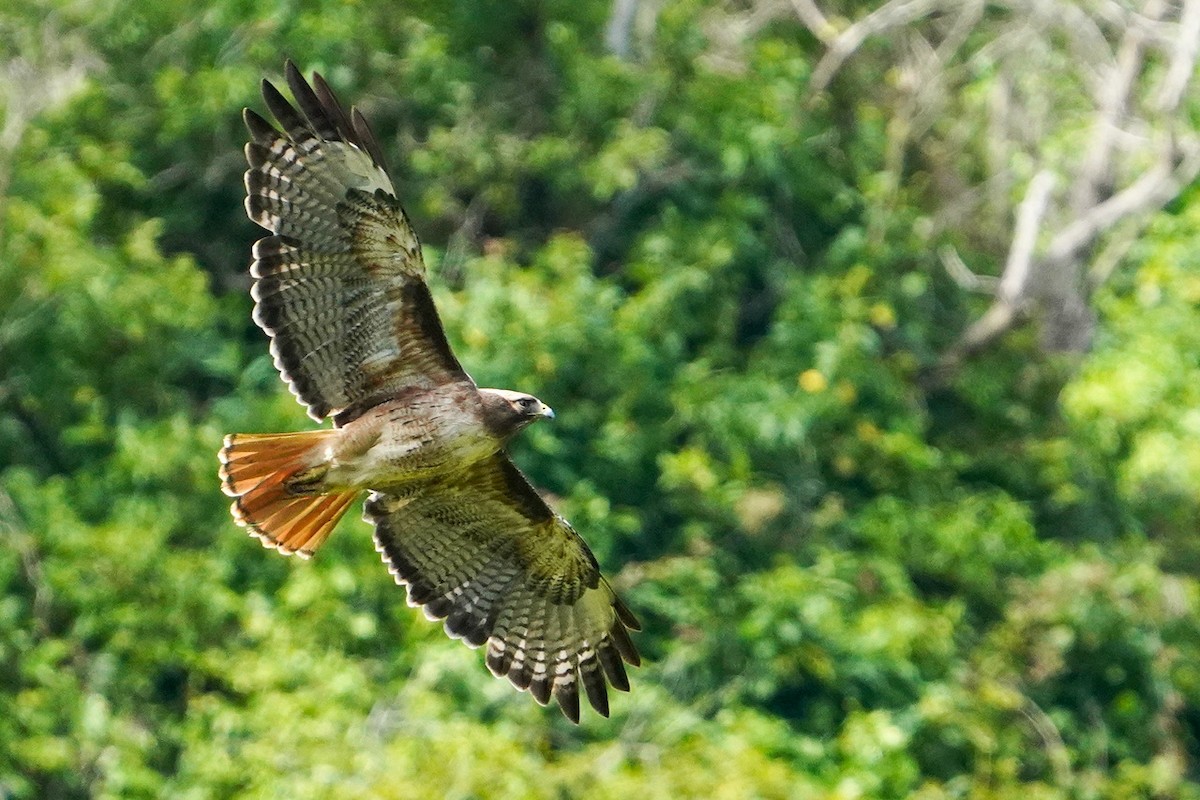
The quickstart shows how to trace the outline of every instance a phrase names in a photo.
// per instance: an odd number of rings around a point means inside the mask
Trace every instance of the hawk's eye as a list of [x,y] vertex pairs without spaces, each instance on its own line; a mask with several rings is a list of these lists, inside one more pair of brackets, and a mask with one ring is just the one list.
[[525,413],[534,409],[537,401],[531,397],[522,397],[517,400],[517,404],[519,409]]

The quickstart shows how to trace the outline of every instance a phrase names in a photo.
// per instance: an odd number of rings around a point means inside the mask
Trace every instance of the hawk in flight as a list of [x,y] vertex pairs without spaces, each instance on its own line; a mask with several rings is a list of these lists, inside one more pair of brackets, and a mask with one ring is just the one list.
[[555,414],[537,398],[517,391],[477,388],[448,345],[428,286],[419,242],[397,198],[377,140],[357,107],[347,113],[318,73],[310,86],[290,60],[285,73],[296,107],[265,79],[262,96],[282,131],[248,108],[246,207],[251,219],[271,233],[253,246],[254,321],[268,334],[275,367],[314,420],[333,419],[333,428],[294,433],[228,435],[220,453],[220,476],[235,519],[266,546],[307,558],[317,550],[356,497],[368,490],[363,518],[374,527],[375,546],[413,606],[422,606],[430,619],[443,619],[446,632],[474,647],[487,644],[486,666],[545,706],[552,695],[568,718],[578,723],[580,687],[599,714],[609,715],[607,686],[629,690],[624,663],[640,664],[628,631],[640,623],[600,573],[596,558],[570,524],[552,510],[505,453],[506,443],[526,426]]

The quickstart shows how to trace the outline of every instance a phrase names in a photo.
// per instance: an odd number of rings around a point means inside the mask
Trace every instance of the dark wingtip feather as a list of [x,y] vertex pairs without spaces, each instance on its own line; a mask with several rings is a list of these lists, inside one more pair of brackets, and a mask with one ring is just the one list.
[[597,656],[604,673],[613,687],[620,691],[628,692],[630,688],[628,677],[620,654],[611,647],[603,646],[598,651]]
[[482,646],[488,640],[489,632],[482,626],[478,625],[470,628],[464,633],[463,640],[470,646],[474,648]]
[[304,120],[283,95],[268,79],[262,79],[262,94],[267,107],[289,136],[301,131],[305,128]]
[[582,682],[590,704],[601,716],[608,717],[610,713],[609,702],[605,680],[598,667],[593,663],[587,672],[581,674]]
[[540,705],[544,706],[548,704],[551,696],[553,686],[551,677],[549,673],[543,673],[534,676],[529,685],[528,690],[533,697]]
[[300,71],[293,60],[290,57],[285,59],[285,63],[284,67],[285,77],[289,86],[294,88],[296,83],[303,83],[304,79]]
[[286,102],[282,95],[270,80],[264,77],[260,83],[260,91],[269,108],[273,102],[277,103],[281,101]]
[[286,75],[289,87],[301,111],[314,131],[321,137],[330,140],[344,139],[342,132],[338,129],[337,120],[333,118],[317,94],[299,71],[293,64]]
[[427,616],[433,619],[445,619],[453,610],[453,604],[448,598],[441,596],[437,596],[422,605]]
[[353,129],[341,104],[337,97],[321,74],[314,71],[312,88],[325,114],[332,122],[342,139],[347,140],[353,139]]
[[432,587],[425,585],[418,585],[410,582],[408,585],[409,589],[409,602],[414,605],[419,606],[424,606],[438,598],[436,591]]
[[369,123],[356,106],[351,109],[351,122],[356,138],[378,166],[388,173],[386,162],[382,150],[378,145],[378,141]]
[[244,108],[243,113],[243,121],[252,138],[256,142],[270,141],[279,136],[279,132],[262,116],[250,108]]
[[618,621],[610,630],[610,637],[614,645],[624,660],[634,666],[640,666],[641,662],[640,657],[624,625]]
[[453,638],[460,638],[469,646],[473,648],[478,647],[486,641],[489,634],[487,620],[469,607],[456,607],[447,615],[444,626],[448,634]]
[[580,720],[580,706],[578,688],[574,682],[557,684],[554,691],[554,697],[564,715],[574,724],[578,724]]
[[613,598],[614,607],[619,619],[629,630],[638,631],[642,630],[640,622],[630,608],[618,597],[614,593]]
[[513,658],[513,649],[506,646],[504,650],[499,651],[489,648],[486,659],[487,666],[494,676],[501,678],[505,678],[510,669]]
[[530,688],[532,677],[532,673],[526,660],[519,665],[514,663],[510,665],[507,676],[511,683],[518,689],[523,691]]

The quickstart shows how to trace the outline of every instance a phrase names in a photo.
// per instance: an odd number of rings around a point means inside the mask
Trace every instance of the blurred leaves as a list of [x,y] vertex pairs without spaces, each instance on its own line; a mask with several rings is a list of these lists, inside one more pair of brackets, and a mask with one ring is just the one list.
[[[710,3],[663,2],[638,61],[622,61],[602,51],[609,3],[423,3],[347,7],[319,0],[285,7],[39,3],[73,46],[55,51],[31,10],[0,11],[0,32],[34,65],[67,59],[78,76],[26,121],[2,168],[9,185],[0,203],[0,593],[0,797],[485,797],[1074,798],[1200,797],[1200,546],[1200,197],[1194,190],[1156,219],[1096,300],[1103,323],[1095,351],[1077,366],[1044,359],[1035,342],[1015,336],[936,390],[918,379],[969,317],[968,303],[933,259],[930,163],[889,174],[887,52],[873,52],[816,104],[805,93],[818,45],[794,22],[747,31],[735,58],[717,45]],[[262,335],[251,323],[245,266],[255,232],[241,210],[241,106],[257,104],[257,80],[278,75],[285,54],[322,73],[372,118],[425,247],[434,293],[455,350],[480,384],[531,390],[559,412],[514,443],[515,457],[585,537],[646,627],[636,640],[648,657],[607,721],[590,717],[577,729],[489,676],[480,657],[411,610],[369,546],[365,525],[351,518],[312,563],[267,554],[229,522],[214,455],[225,432],[299,429],[309,423],[276,378]],[[990,73],[978,66],[964,109],[982,104]],[[966,230],[957,245],[987,249]]]

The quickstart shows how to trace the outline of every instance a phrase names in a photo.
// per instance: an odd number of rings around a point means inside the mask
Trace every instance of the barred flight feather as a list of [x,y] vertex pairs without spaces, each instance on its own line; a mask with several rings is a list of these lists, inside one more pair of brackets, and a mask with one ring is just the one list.
[[553,514],[506,456],[500,454],[445,481],[432,481],[397,493],[373,492],[365,505],[364,518],[375,526],[375,545],[399,584],[407,586],[409,604],[422,607],[429,618],[443,620],[447,634],[472,646],[487,645],[486,662],[490,672],[529,692],[543,706],[553,697],[567,716],[578,722],[580,683],[591,706],[603,716],[609,713],[607,686],[623,691],[630,689],[623,662],[641,663],[627,632],[639,624],[601,576],[585,544],[563,519]]
[[251,273],[254,278],[255,320],[271,337],[274,363],[287,384],[315,420],[333,416],[337,425],[345,425],[364,410],[414,386],[427,387],[470,380],[451,351],[424,281],[425,269],[418,239],[401,207],[372,132],[355,110],[347,114],[319,75],[312,88],[289,61],[286,77],[299,111],[268,81],[263,81],[263,98],[282,131],[248,108],[243,115],[252,140],[246,145],[246,206],[249,217],[272,233],[255,244]]

